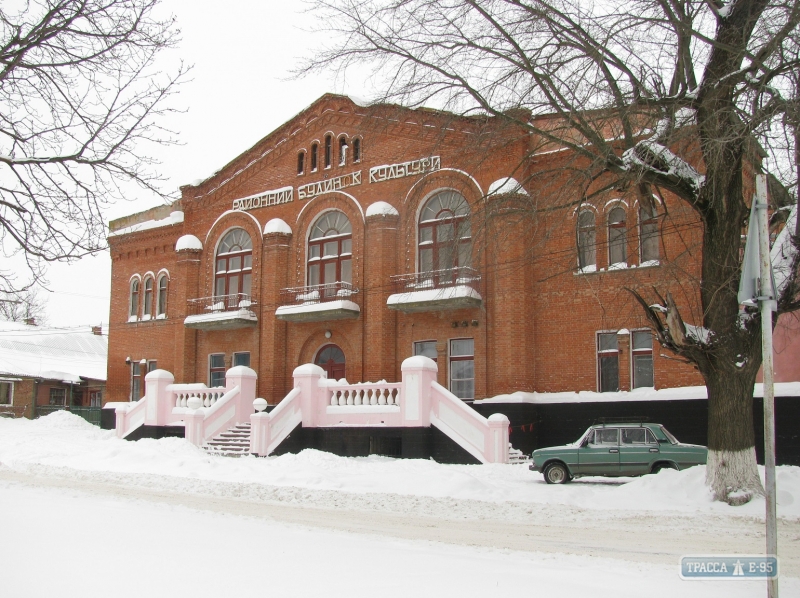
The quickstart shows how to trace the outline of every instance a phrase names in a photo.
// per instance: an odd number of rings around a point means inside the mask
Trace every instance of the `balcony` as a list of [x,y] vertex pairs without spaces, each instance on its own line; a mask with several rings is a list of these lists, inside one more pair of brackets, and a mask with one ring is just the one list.
[[387,300],[387,307],[406,313],[413,313],[471,308],[479,308],[483,302],[480,292],[481,275],[472,268],[462,267],[401,275],[391,277],[395,292]]
[[299,323],[337,320],[358,318],[360,314],[360,306],[353,301],[359,290],[347,282],[336,282],[327,284],[289,288],[281,290],[281,305],[276,311],[276,317],[280,320]]
[[187,300],[187,316],[184,323],[187,328],[193,328],[203,330],[229,330],[255,326],[258,320],[254,309],[258,304],[250,295],[239,293],[235,294],[201,298]]

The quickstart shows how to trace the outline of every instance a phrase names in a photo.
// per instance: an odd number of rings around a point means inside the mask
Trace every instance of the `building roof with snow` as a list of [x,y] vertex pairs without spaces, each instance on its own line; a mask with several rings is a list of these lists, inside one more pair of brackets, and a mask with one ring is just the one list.
[[0,322],[0,376],[33,377],[79,384],[83,378],[106,381],[107,356],[108,350],[107,336],[94,334],[89,326],[62,328],[46,328],[11,322]]

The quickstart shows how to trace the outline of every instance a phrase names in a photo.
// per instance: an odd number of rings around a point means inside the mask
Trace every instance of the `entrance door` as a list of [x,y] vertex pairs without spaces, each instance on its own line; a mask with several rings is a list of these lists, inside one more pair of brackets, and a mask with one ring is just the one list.
[[345,357],[343,351],[336,345],[330,344],[323,347],[318,353],[315,363],[326,371],[328,379],[337,380],[345,378]]

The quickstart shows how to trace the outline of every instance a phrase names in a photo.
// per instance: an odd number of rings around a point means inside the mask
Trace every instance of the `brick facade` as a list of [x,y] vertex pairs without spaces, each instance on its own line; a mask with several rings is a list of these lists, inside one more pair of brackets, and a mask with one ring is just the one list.
[[[181,188],[183,198],[170,209],[183,212],[183,220],[170,221],[164,208],[111,223],[112,284],[106,401],[124,401],[130,398],[132,363],[156,360],[157,367],[174,373],[177,382],[209,382],[209,354],[224,354],[225,367],[231,367],[234,352],[250,352],[250,365],[259,373],[258,394],[275,404],[291,389],[293,367],[315,360],[321,347],[333,343],[343,350],[348,381],[400,380],[400,362],[411,355],[416,341],[434,341],[439,365],[439,384],[449,386],[450,339],[468,338],[474,341],[474,397],[479,398],[519,391],[598,390],[597,332],[619,332],[619,389],[631,389],[631,331],[648,327],[642,312],[625,288],[672,293],[689,323],[700,324],[696,281],[700,274],[700,222],[685,204],[668,195],[657,199],[659,264],[641,268],[639,211],[635,196],[625,190],[602,190],[602,180],[576,185],[574,156],[552,151],[522,130],[493,119],[462,118],[440,112],[384,106],[360,107],[345,97],[326,95],[205,181]],[[418,272],[419,214],[428,200],[440,190],[455,190],[469,203],[472,234],[472,266],[480,275],[481,306],[406,313],[387,307],[387,298],[397,291],[390,277]],[[308,232],[321,215],[333,209],[345,214],[352,225],[352,284],[359,292],[348,298],[361,309],[356,318],[306,322],[280,320],[274,314],[284,298],[281,289],[307,286]],[[224,235],[233,228],[245,229],[252,241],[252,293],[257,324],[228,330],[194,329],[185,325],[189,300],[213,296],[217,246]],[[143,285],[136,319],[130,317],[131,282],[168,274],[166,317],[142,321]],[[689,366],[663,356],[654,342],[653,367],[656,388],[702,384],[700,376]],[[578,214],[585,209],[596,213],[596,272],[578,271],[576,232]],[[627,267],[609,271],[607,216],[617,205],[625,209]],[[438,156],[440,169],[371,183],[370,168]],[[234,200],[292,186],[293,201],[248,210],[232,210]],[[298,187],[361,171],[361,183],[301,200]],[[523,181],[526,192],[489,194],[490,185],[508,176]],[[175,250],[182,236],[193,235],[202,243],[202,250]],[[389,203],[397,212],[366,215],[369,207],[377,201]],[[287,223],[292,234],[263,229],[274,218]],[[332,138],[332,166],[324,168],[325,135]],[[338,140],[344,134],[350,151],[341,167]],[[309,154],[318,143],[318,170],[310,173]],[[352,162],[354,139],[360,140],[360,162]],[[305,152],[305,172],[298,174],[298,152]],[[133,231],[128,227],[158,220],[161,224]]]

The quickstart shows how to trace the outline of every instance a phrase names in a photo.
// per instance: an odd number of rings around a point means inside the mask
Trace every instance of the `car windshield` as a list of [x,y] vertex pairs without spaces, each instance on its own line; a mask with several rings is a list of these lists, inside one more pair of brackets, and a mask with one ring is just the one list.
[[679,442],[664,426],[660,426],[661,431],[663,432],[670,442],[670,443],[674,445],[679,443]]
[[575,446],[581,446],[589,433],[593,431],[593,428],[590,427],[582,434],[580,438],[570,445]]

